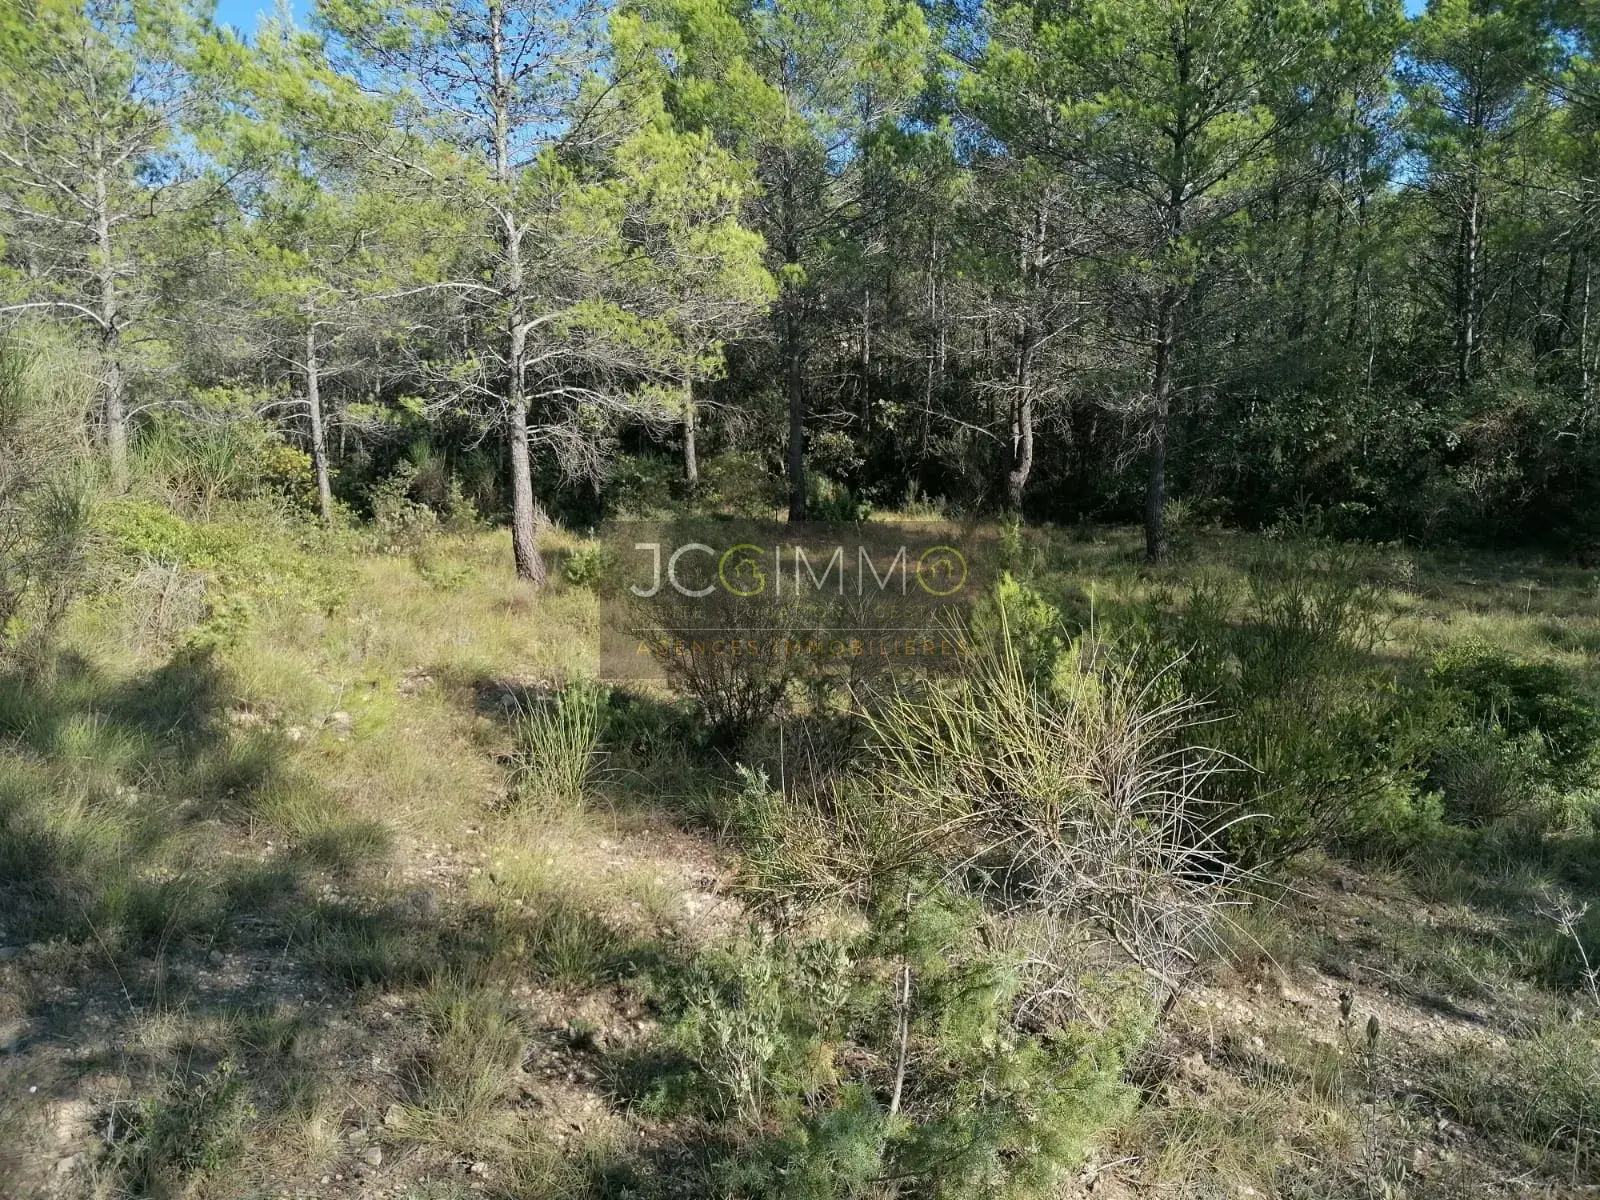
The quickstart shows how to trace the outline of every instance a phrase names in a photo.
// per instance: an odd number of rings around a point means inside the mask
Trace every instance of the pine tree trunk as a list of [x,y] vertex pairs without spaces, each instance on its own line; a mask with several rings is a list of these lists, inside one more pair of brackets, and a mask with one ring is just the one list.
[[699,487],[699,476],[697,452],[697,416],[694,399],[692,379],[686,376],[683,385],[683,447],[685,487],[691,497]]
[[1034,421],[1032,377],[1032,359],[1037,338],[1032,319],[1024,319],[1020,338],[1016,376],[1016,399],[1014,407],[1006,479],[1005,504],[1008,512],[1020,512],[1025,489],[1031,470],[1034,454]]
[[1152,427],[1145,518],[1146,554],[1151,563],[1165,561],[1169,550],[1164,521],[1166,497],[1166,459],[1173,384],[1173,360],[1177,298],[1172,289],[1167,289],[1159,303],[1154,343]]
[[526,332],[519,320],[514,315],[509,332],[510,351],[507,414],[512,493],[512,535],[515,567],[518,578],[539,588],[548,582],[548,574],[538,546],[540,523],[532,485],[527,401],[524,392],[523,378]]
[[1460,236],[1460,255],[1458,301],[1458,385],[1464,391],[1473,377],[1478,348],[1479,331],[1478,324],[1480,304],[1480,271],[1482,204],[1480,189],[1475,170],[1469,182]]
[[803,373],[803,359],[798,314],[794,311],[797,301],[791,296],[785,306],[783,347],[789,416],[789,436],[786,461],[789,491],[788,519],[792,522],[804,521],[808,517],[804,457],[805,403]]
[[320,515],[324,523],[331,525],[333,521],[333,502],[324,422],[320,393],[320,366],[317,356],[316,328],[313,322],[306,329],[305,365],[306,396],[310,428],[311,450],[317,490]]
[[[521,237],[514,208],[508,206],[500,211],[506,298],[510,301],[507,322],[507,391],[505,417],[508,435],[512,497],[512,536],[516,577],[540,589],[548,582],[548,574],[538,546],[543,520],[533,494],[527,401],[525,386],[527,325]],[[493,84],[492,106],[494,111],[493,156],[496,180],[502,188],[510,189],[514,178],[511,145],[511,90],[505,73],[504,10],[498,2],[489,6]]]
[[[102,374],[102,421],[112,489],[119,493],[127,490],[129,482],[128,449],[128,426],[125,373],[120,357],[121,321],[116,292],[116,277],[105,169],[97,164],[94,180],[97,262],[100,307]],[[97,158],[103,153],[96,137],[95,150]]]

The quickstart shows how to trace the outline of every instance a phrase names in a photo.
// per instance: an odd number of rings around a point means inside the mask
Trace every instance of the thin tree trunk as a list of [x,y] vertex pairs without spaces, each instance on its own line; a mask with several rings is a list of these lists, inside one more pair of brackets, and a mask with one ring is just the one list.
[[1299,341],[1305,337],[1308,320],[1308,303],[1309,279],[1315,259],[1314,246],[1320,195],[1316,185],[1308,186],[1303,217],[1301,254],[1297,272],[1295,301],[1291,332],[1292,340]]
[[110,471],[110,480],[113,490],[120,493],[126,491],[129,485],[128,432],[125,373],[118,355],[117,343],[119,339],[113,334],[105,339],[104,353],[105,363],[102,383],[105,430],[104,434]]
[[[97,163],[94,179],[98,281],[100,296],[102,379],[102,419],[112,487],[115,492],[125,491],[129,485],[128,439],[125,372],[120,359],[120,319],[116,290],[116,277],[105,169]],[[98,137],[94,140],[97,160],[102,152]]]
[[[1173,392],[1174,353],[1176,348],[1178,307],[1183,295],[1181,283],[1169,281],[1164,285],[1157,306],[1155,336],[1153,344],[1151,438],[1145,514],[1146,555],[1151,562],[1165,561],[1169,550],[1164,518],[1166,499],[1166,463]],[[1186,105],[1180,105],[1171,132],[1172,164],[1164,216],[1166,249],[1170,252],[1183,238],[1186,214],[1188,141],[1193,132]],[[1191,73],[1192,55],[1187,9],[1182,9],[1174,35],[1180,96],[1186,96]]]
[[[506,415],[512,491],[512,534],[515,570],[518,578],[542,589],[549,579],[538,545],[543,521],[533,493],[528,423],[529,407],[525,386],[527,333],[521,236],[514,211],[509,206],[500,213],[506,272],[506,295],[510,302],[507,324],[507,394]],[[512,186],[512,164],[510,138],[511,89],[505,74],[503,35],[504,11],[499,1],[489,3],[494,85],[492,102],[494,114],[493,147],[496,179],[503,189]]]
[[1019,513],[1034,457],[1034,419],[1032,377],[1032,362],[1036,340],[1036,329],[1030,317],[1023,322],[1019,347],[1016,378],[1016,395],[1009,447],[1005,500],[1007,511]]
[[798,315],[795,311],[796,300],[791,296],[785,306],[784,319],[784,361],[789,414],[789,437],[787,451],[787,470],[789,489],[788,519],[793,522],[804,521],[808,517],[804,457],[805,404],[802,353]]
[[527,403],[522,380],[524,363],[526,332],[513,317],[510,335],[508,406],[507,414],[512,488],[512,536],[517,577],[542,588],[548,581],[547,570],[538,546],[540,523],[532,485]]
[[944,344],[944,331],[938,303],[938,241],[935,235],[930,238],[928,266],[928,307],[929,321],[935,332],[934,345],[930,347],[923,393],[923,409],[917,456],[916,474],[919,483],[926,489],[925,473],[930,439],[933,398],[936,376],[943,366]]
[[871,328],[871,291],[869,286],[865,291],[862,308],[861,329],[861,414],[863,430],[870,435],[872,426],[871,389],[872,363]]
[[1166,495],[1166,459],[1173,384],[1173,367],[1177,298],[1170,287],[1164,292],[1159,303],[1154,343],[1152,427],[1145,518],[1146,551],[1149,561],[1158,562],[1166,559],[1169,550],[1164,522]]
[[1574,326],[1572,318],[1574,296],[1576,291],[1577,264],[1579,254],[1575,238],[1568,253],[1558,319],[1558,345],[1563,349],[1570,345]]
[[1592,267],[1586,257],[1583,273],[1582,299],[1577,348],[1580,366],[1579,400],[1584,417],[1588,417],[1592,386],[1592,368],[1589,351],[1590,335],[1590,319],[1592,299]]
[[331,525],[333,521],[333,501],[320,391],[320,366],[317,355],[316,327],[314,322],[307,325],[305,340],[305,368],[306,397],[309,416],[312,456],[318,496],[319,512],[324,523]]
[[1479,259],[1481,251],[1481,211],[1482,205],[1479,182],[1475,170],[1470,175],[1466,203],[1462,221],[1460,252],[1460,276],[1458,298],[1458,384],[1464,391],[1471,381],[1478,349],[1479,283]]
[[697,453],[697,419],[692,378],[686,375],[683,384],[683,447],[685,486],[691,497],[699,487],[699,477]]

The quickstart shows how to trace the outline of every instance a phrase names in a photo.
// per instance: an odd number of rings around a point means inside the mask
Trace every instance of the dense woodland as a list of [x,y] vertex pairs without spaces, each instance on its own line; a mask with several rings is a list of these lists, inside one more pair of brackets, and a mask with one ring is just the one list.
[[[1136,1200],[1454,1200],[1592,1195],[1600,1179],[1600,369],[1600,7],[1593,1],[1109,0],[316,0],[234,31],[202,0],[5,0],[0,5],[0,1200]],[[671,534],[723,586],[625,591],[629,556]],[[733,586],[729,556],[749,552],[785,586]]]
[[95,357],[95,427],[116,477],[141,433],[262,420],[312,456],[322,511],[371,509],[370,487],[405,461],[428,464],[417,496],[438,507],[451,495],[513,523],[520,571],[538,577],[535,543],[545,513],[582,523],[692,495],[710,503],[785,500],[791,519],[918,503],[1063,521],[1144,519],[1149,554],[1165,554],[1168,523],[1267,524],[1287,509],[1318,509],[1336,532],[1382,538],[1547,539],[1584,546],[1595,538],[1596,241],[1600,116],[1594,9],[1580,2],[1442,0],[1408,21],[1396,0],[1231,0],[962,5],[879,2],[564,4],[327,0],[301,30],[284,15],[245,41],[180,0],[10,5],[3,36],[4,311],[24,338],[56,333]]

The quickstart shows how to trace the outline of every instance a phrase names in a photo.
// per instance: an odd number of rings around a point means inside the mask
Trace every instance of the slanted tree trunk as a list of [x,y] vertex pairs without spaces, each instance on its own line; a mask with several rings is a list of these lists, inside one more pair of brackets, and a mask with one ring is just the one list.
[[311,450],[318,496],[319,512],[324,523],[331,525],[333,520],[333,502],[324,422],[320,393],[320,366],[317,354],[316,323],[312,322],[307,325],[305,337],[305,359],[304,363],[307,407],[309,415]]
[[697,454],[697,421],[692,378],[686,375],[683,384],[683,446],[685,487],[691,497],[699,487],[699,474]]
[[1008,457],[1005,493],[1005,505],[1008,512],[1020,512],[1024,493],[1034,459],[1034,419],[1032,373],[1032,361],[1038,334],[1030,316],[1023,319],[1020,333]]

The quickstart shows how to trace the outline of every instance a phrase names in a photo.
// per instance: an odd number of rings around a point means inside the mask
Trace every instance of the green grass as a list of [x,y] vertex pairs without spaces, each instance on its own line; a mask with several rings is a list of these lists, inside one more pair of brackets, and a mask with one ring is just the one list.
[[[195,544],[237,556],[250,619],[201,645],[145,612],[148,588],[96,596],[73,613],[52,675],[0,675],[0,943],[23,951],[0,965],[0,1020],[26,1023],[24,1051],[0,1060],[0,1193],[24,1195],[59,1156],[47,1117],[13,1098],[25,1076],[62,1096],[90,1096],[96,1123],[110,1112],[96,1079],[126,1076],[139,1116],[73,1179],[81,1194],[218,1196],[319,1188],[322,1175],[356,1179],[364,1147],[383,1147],[377,1182],[409,1195],[526,1197],[714,1194],[717,1162],[752,1169],[752,1147],[806,1106],[840,1137],[854,1118],[837,1085],[789,1063],[805,1084],[736,1131],[671,1045],[674,995],[745,935],[750,911],[796,935],[863,936],[863,865],[887,859],[861,792],[759,793],[701,740],[685,709],[652,693],[599,699],[565,682],[593,676],[599,616],[593,592],[563,583],[536,597],[511,578],[503,533],[441,536],[416,555],[371,555],[344,537],[291,550],[327,561],[280,572],[220,535]],[[1594,830],[1582,816],[1532,831],[1496,820],[1408,847],[1361,846],[1307,858],[1225,928],[1232,963],[1203,972],[1205,986],[1266,1014],[1282,979],[1302,988],[1332,961],[1369,967],[1359,1003],[1444,999],[1494,1022],[1481,1050],[1407,1059],[1401,1030],[1385,1069],[1482,1140],[1480,1162],[1510,1160],[1556,1187],[1595,1181],[1594,1016],[1582,1006],[1576,951],[1538,910],[1546,891],[1600,899]],[[1184,1002],[1174,1018],[1175,1058],[1202,1050],[1204,1069],[1129,1068],[1141,1103],[1103,1139],[1100,1161],[1176,1197],[1241,1193],[1367,1197],[1393,1157],[1435,1136],[1399,1083],[1377,1091],[1326,1013],[1273,1008],[1266,1032],[1200,1019]],[[1600,607],[1591,574],[1525,557],[1427,554],[1386,547],[1351,550],[1351,569],[1374,595],[1376,633],[1361,670],[1423,680],[1441,649],[1475,638],[1566,674],[1583,695],[1599,692]],[[1252,536],[1199,533],[1181,563],[1145,566],[1136,531],[1027,530],[1015,550],[1019,572],[1069,622],[1135,638],[1179,619],[1202,588],[1224,625],[1245,629],[1264,545]],[[860,966],[861,1023],[819,1036],[841,1077],[873,1080],[884,1105],[893,1075],[900,926],[889,920]],[[993,924],[988,949],[1023,956],[1048,944],[1037,928]],[[912,1027],[913,1068],[936,1080],[941,1032]],[[704,908],[707,872],[749,888]],[[497,696],[562,696],[518,712]],[[1351,894],[1327,891],[1338,871],[1360,880]],[[907,1105],[927,1120],[933,1082]],[[931,517],[919,527],[957,538],[960,528]],[[768,776],[794,763],[787,739]],[[780,742],[753,739],[751,761]],[[1581,927],[1593,952],[1600,922]]]

